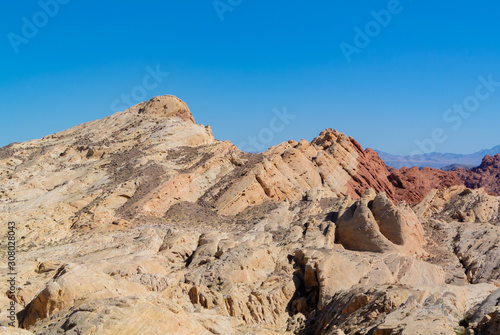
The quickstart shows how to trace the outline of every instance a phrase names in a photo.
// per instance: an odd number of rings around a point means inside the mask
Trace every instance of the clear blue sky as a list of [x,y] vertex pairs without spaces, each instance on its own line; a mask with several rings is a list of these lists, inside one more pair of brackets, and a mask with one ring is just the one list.
[[[500,144],[500,86],[492,87],[492,91],[480,90],[482,101],[475,98],[479,75],[500,82],[499,3],[495,1],[401,0],[398,8],[392,1],[297,1],[219,0],[219,13],[211,0],[188,0],[96,1],[60,0],[59,9],[50,6],[43,9],[37,1],[7,2],[0,6],[0,145],[37,138],[89,121],[109,115],[124,105],[123,94],[145,95],[145,99],[162,94],[173,94],[187,102],[197,122],[211,125],[216,138],[240,145],[251,136],[260,137],[259,144],[267,147],[289,139],[312,139],[325,128],[334,128],[356,138],[363,146],[397,154],[407,154],[417,149],[415,140],[431,140],[437,152],[469,153]],[[355,48],[355,27],[365,30],[367,23],[372,37],[351,54],[349,63],[340,48],[342,41]],[[269,133],[275,110],[285,109],[296,117],[285,126],[275,126]],[[473,110],[467,119],[453,112],[447,114],[449,122],[443,120],[446,111],[466,99]],[[156,82],[150,78],[147,91],[142,84],[149,68],[170,73]],[[389,9],[393,11],[389,23],[377,24],[371,12]],[[431,133],[439,127],[442,131],[439,142],[432,140]],[[37,32],[30,31],[29,25],[37,23]],[[41,0],[48,4],[56,0]]]

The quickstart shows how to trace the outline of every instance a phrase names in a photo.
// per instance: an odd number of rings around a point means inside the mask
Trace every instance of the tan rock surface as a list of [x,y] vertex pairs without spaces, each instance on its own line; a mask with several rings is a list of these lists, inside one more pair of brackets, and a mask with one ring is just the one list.
[[367,289],[361,288],[347,292],[339,292],[317,318],[314,326],[316,333],[332,334],[331,330],[335,325],[342,328],[346,334],[353,334],[357,332],[363,334],[369,333],[378,334],[443,334],[455,334],[458,330],[458,324],[466,311],[475,304],[486,298],[494,288],[488,285],[459,287],[455,286],[417,286],[411,289],[403,286],[393,285]]
[[33,335],[31,332],[21,329],[9,327],[0,327],[0,335]]
[[441,219],[447,222],[456,221],[462,222],[483,223],[490,222],[495,223],[500,221],[500,197],[488,195],[484,189],[471,190],[461,186],[456,186],[451,188],[439,191],[435,190],[429,193],[425,199],[413,209],[424,219],[433,217]]
[[397,207],[387,197],[384,192],[377,195],[373,190],[369,190],[357,201],[351,205],[349,197],[345,199],[342,209],[339,213],[339,220],[337,224],[337,235],[340,243],[345,247],[352,250],[383,252],[390,251],[397,251],[406,252],[412,254],[422,254],[423,236],[423,229],[416,215],[411,208],[402,203]]
[[[462,330],[458,324],[466,315],[483,315],[467,331],[496,328],[496,305],[488,303],[498,286],[499,201],[480,190],[472,191],[459,187],[431,192],[420,204],[393,203],[399,196],[383,163],[371,149],[363,150],[355,140],[328,128],[312,141],[288,141],[259,154],[243,153],[230,143],[214,140],[210,128],[196,124],[186,105],[174,96],[161,96],[108,117],[33,141],[18,143],[0,149],[0,211],[4,228],[7,221],[16,221],[17,251],[16,307],[20,324],[34,334],[392,334],[451,334]],[[0,299],[0,326],[7,323],[5,311],[10,302],[5,288]],[[0,241],[0,280],[6,283],[5,241]]]

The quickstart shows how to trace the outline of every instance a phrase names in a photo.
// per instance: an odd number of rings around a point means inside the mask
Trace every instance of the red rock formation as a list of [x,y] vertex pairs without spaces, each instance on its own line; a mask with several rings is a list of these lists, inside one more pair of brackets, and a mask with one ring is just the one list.
[[455,171],[466,187],[474,189],[479,188],[485,188],[486,191],[492,195],[500,195],[500,154],[498,154],[493,157],[489,155],[484,158],[480,166],[471,170],[461,169],[454,170]]
[[[319,194],[325,198],[342,198],[348,195],[357,200],[368,189],[386,193],[388,198],[395,201],[419,202],[433,188],[441,189],[462,183],[455,173],[429,169],[405,169],[390,172],[377,153],[370,149],[365,150],[352,138],[331,129],[325,130],[311,142],[304,140],[298,142],[291,140],[272,147],[262,154],[252,154],[243,152],[229,142],[215,140],[209,127],[197,125],[185,102],[173,96],[160,96],[103,119],[90,122],[42,139],[13,145],[0,150],[0,183],[10,183],[10,177],[24,162],[33,161],[33,166],[46,166],[37,177],[39,197],[59,185],[70,185],[65,189],[70,217],[62,209],[58,221],[66,220],[76,227],[131,219],[142,215],[161,219],[173,205],[183,202],[196,203],[228,216],[235,215],[250,207],[270,201],[278,202],[299,200]],[[94,184],[103,195],[97,198],[93,195],[82,200],[81,191]],[[8,186],[13,204],[24,201],[22,197],[14,201],[23,191],[18,187]],[[52,175],[63,167],[74,174]],[[89,208],[102,204],[97,212]],[[40,149],[36,164],[32,159]]]
[[405,201],[408,203],[414,203],[419,202],[433,189],[442,190],[457,185],[463,185],[463,183],[454,171],[446,172],[439,169],[427,168],[420,170],[416,167],[410,169],[404,168],[399,170],[388,168],[376,152],[369,148],[364,150],[358,142],[353,139],[330,129],[327,129],[311,142],[314,146],[319,147],[341,161],[335,152],[339,150],[338,145],[350,149],[351,155],[356,156],[357,166],[353,171],[346,169],[349,173],[350,178],[346,185],[345,194],[349,194],[355,199],[359,198],[368,189],[372,188],[378,192],[385,192],[390,199],[396,202]]
[[246,172],[231,180],[231,185],[228,189],[226,184],[222,183],[224,188],[217,202],[217,209],[224,214],[234,214],[245,208],[271,199],[277,201],[302,199],[312,188],[326,191],[331,197],[341,197],[349,195],[354,199],[360,198],[367,189],[374,189],[377,193],[385,192],[389,198],[395,202],[405,201],[409,203],[419,202],[433,189],[441,190],[456,185],[464,185],[455,172],[446,172],[438,169],[426,168],[421,171],[417,168],[396,170],[386,166],[377,153],[370,149],[363,150],[360,144],[352,138],[331,129],[326,129],[310,142],[303,140],[299,142],[289,141],[273,147],[261,155],[260,159],[253,164],[245,163]]
[[360,145],[353,139],[350,139],[359,151],[358,164],[358,173],[352,177],[348,184],[348,187],[351,191],[351,195],[355,194],[355,198],[360,197],[367,189],[372,188],[379,192],[385,192],[391,199],[395,199],[396,194],[393,186],[388,179],[389,173],[383,161],[381,160],[376,152],[369,148],[363,151]]
[[394,187],[395,193],[393,200],[400,201],[405,201],[411,203],[419,202],[433,189],[437,189],[441,190],[456,185],[462,185],[463,183],[454,171],[446,172],[438,169],[426,168],[420,170],[416,167],[410,168],[403,167],[401,170],[390,169],[390,175],[387,177]]
[[471,170],[461,168],[453,171],[444,171],[436,169],[428,168],[421,170],[415,167],[410,169],[404,168],[397,170],[389,168],[390,173],[388,178],[396,190],[392,200],[400,201],[404,200],[408,202],[419,202],[433,189],[441,190],[456,185],[464,185],[471,189],[483,188],[491,195],[500,196],[500,153],[495,156],[485,156],[480,166]]
[[393,197],[395,194],[392,185],[386,180],[389,174],[385,163],[381,160],[376,152],[369,148],[364,151],[362,147],[354,138],[346,136],[328,128],[312,141],[312,145],[322,146],[324,150],[331,152],[337,150],[335,143],[343,143],[344,146],[352,148],[357,154],[357,167],[355,173],[351,173],[351,178],[347,184],[347,193],[356,199],[363,195],[367,189],[372,188],[378,192],[386,192],[389,197]]
[[392,200],[395,195],[394,188],[387,178],[389,173],[384,163],[372,149],[365,150],[352,138],[328,128],[311,142],[304,140],[299,142],[291,141],[285,142],[271,148],[259,156],[252,165],[250,161],[244,163],[241,171],[228,181],[224,180],[211,189],[208,193],[217,194],[216,209],[221,213],[227,215],[233,215],[248,207],[270,200],[278,201],[303,199],[311,190],[323,192],[324,196],[335,197],[343,197],[348,195],[357,200],[366,190],[371,188],[378,192],[385,192]]

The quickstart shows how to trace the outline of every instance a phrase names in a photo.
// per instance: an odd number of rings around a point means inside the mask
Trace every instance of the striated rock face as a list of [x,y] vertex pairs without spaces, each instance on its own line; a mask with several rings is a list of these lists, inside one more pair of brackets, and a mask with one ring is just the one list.
[[[312,189],[333,196],[358,198],[368,188],[385,192],[392,198],[394,191],[386,177],[388,173],[383,163],[372,150],[364,150],[351,138],[330,129],[323,132],[311,143],[304,140],[298,142],[290,141],[271,148],[263,154],[249,154],[241,152],[231,143],[218,141],[213,138],[210,128],[196,124],[185,103],[172,96],[161,96],[106,118],[84,124],[39,140],[12,144],[0,150],[0,210],[11,213],[12,219],[44,221],[45,230],[37,233],[57,238],[70,228],[124,222],[144,217],[162,218],[173,205],[186,201],[214,209],[223,215],[234,215],[249,207],[269,201],[300,200]],[[27,208],[30,214],[26,217]]]
[[478,188],[484,188],[489,194],[500,195],[500,154],[493,156],[488,155],[484,158],[480,166],[470,170],[460,169],[454,170],[464,183],[466,187],[475,189]]
[[[0,164],[0,211],[11,213],[11,219],[26,222],[35,221],[44,223],[45,230],[37,233],[49,235],[56,239],[71,227],[110,223],[121,218],[128,219],[145,212],[152,215],[163,215],[166,209],[183,198],[194,199],[201,194],[209,182],[224,172],[224,163],[212,170],[208,162],[202,167],[199,161],[207,154],[215,160],[237,149],[232,145],[215,141],[209,128],[194,124],[192,116],[184,103],[173,96],[163,96],[100,120],[90,122],[44,138],[23,143],[16,143],[2,149]],[[196,174],[187,175],[182,173],[185,169],[196,168],[206,173],[201,181],[196,179]],[[186,183],[176,186],[179,181],[191,179],[191,183]],[[198,148],[196,153],[190,151],[194,147]]]
[[[1,334],[189,334],[443,334],[497,332],[498,326],[497,288],[500,284],[498,245],[500,200],[484,191],[455,186],[456,174],[440,174],[432,170],[388,171],[375,152],[363,149],[355,140],[328,128],[312,141],[284,142],[261,154],[244,153],[229,142],[215,141],[208,126],[197,125],[186,104],[172,96],[161,96],[108,117],[33,141],[12,144],[0,149],[0,210],[3,228],[10,221],[16,221],[17,253],[16,296],[0,295],[0,326],[8,323],[6,311],[12,300],[17,310],[17,324],[27,330],[0,329]],[[7,282],[6,244],[0,239],[0,281]],[[473,322],[464,328],[464,316]]]
[[434,190],[428,194],[422,202],[413,208],[421,218],[427,219],[434,218],[449,222],[456,221],[461,222],[484,223],[496,223],[500,221],[500,197],[487,195],[484,189],[473,190],[465,188],[464,186],[456,186],[440,191]]
[[281,201],[286,200],[301,200],[309,190],[314,189],[330,196],[342,197],[348,195],[354,198],[358,198],[369,188],[392,195],[393,191],[391,185],[387,180],[387,170],[384,164],[370,148],[363,152],[361,147],[355,140],[328,128],[310,143],[304,139],[299,142],[290,141],[271,148],[262,155],[252,167],[251,162],[245,163],[247,170],[235,176],[229,188],[225,190],[227,186],[223,181],[208,192],[220,192],[216,197],[216,207],[221,213],[229,215],[237,213],[251,205],[262,203],[267,200]]
[[[344,169],[352,178],[347,185],[347,193],[354,198],[359,198],[368,188],[372,188],[377,192],[385,192],[391,196],[393,195],[393,191],[390,185],[386,180],[387,174],[386,168],[384,163],[372,149],[363,150],[360,144],[350,137],[348,143],[345,143],[345,138],[343,134],[339,134],[328,129],[320,134],[311,144],[322,147],[325,151],[335,153],[338,149],[338,144],[343,145],[356,157],[358,164],[347,165],[341,164]],[[328,176],[332,179],[336,176]],[[338,155],[333,154],[334,158]],[[353,165],[357,165],[356,169]]]

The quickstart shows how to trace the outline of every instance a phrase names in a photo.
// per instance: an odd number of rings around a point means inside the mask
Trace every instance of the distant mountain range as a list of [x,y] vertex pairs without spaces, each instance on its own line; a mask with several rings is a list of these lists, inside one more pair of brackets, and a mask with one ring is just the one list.
[[466,155],[447,153],[432,153],[419,155],[407,156],[393,155],[381,151],[375,150],[387,166],[391,166],[397,169],[404,167],[411,167],[415,166],[420,167],[428,167],[447,170],[451,170],[455,168],[470,168],[479,166],[485,156],[489,155],[493,156],[500,153],[500,145],[493,148],[476,152],[476,153]]

